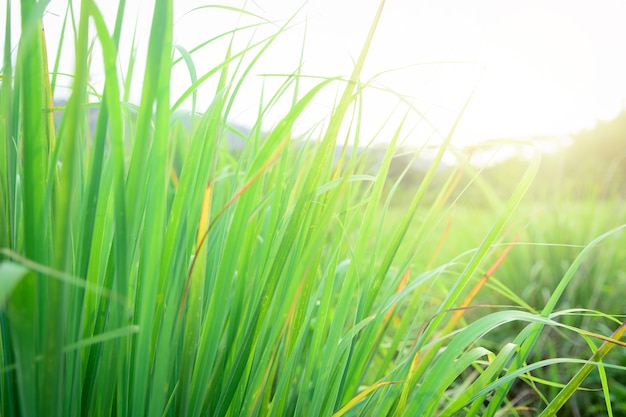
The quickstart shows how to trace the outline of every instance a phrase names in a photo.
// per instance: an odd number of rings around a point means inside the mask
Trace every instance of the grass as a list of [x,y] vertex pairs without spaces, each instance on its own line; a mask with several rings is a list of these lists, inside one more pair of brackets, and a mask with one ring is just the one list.
[[[46,3],[21,0],[21,22],[12,21],[8,2],[1,85],[0,208],[2,223],[0,238],[0,414],[10,416],[67,415],[381,416],[500,415],[555,415],[567,402],[589,393],[580,390],[587,375],[595,373],[602,412],[617,414],[622,411],[624,362],[614,353],[623,348],[623,311],[604,309],[603,298],[625,278],[618,262],[623,223],[598,222],[574,238],[557,239],[563,228],[559,223],[528,220],[523,199],[539,167],[537,156],[504,200],[467,167],[456,168],[442,181],[435,181],[437,168],[454,135],[454,128],[438,146],[431,168],[407,199],[400,184],[387,180],[394,152],[409,127],[399,124],[376,174],[366,174],[360,154],[344,152],[338,164],[334,162],[335,147],[348,139],[355,147],[361,143],[359,128],[366,84],[360,76],[385,1],[372,11],[373,22],[350,77],[322,79],[304,89],[300,71],[289,74],[258,108],[258,119],[237,156],[222,142],[233,104],[254,66],[278,37],[284,36],[291,21],[263,39],[252,38],[240,51],[233,40],[248,33],[245,28],[233,30],[222,63],[199,75],[192,59],[204,42],[191,50],[173,46],[173,1],[156,1],[142,81],[133,80],[134,57],[125,70],[118,67],[118,50],[125,6],[122,1],[112,32],[93,1],[82,1],[79,13],[68,7],[64,28],[76,41],[76,64],[70,96],[58,132],[54,127],[52,101],[59,58],[49,71],[40,22]],[[307,142],[292,139],[294,125],[323,91],[334,88],[342,90],[321,129],[313,129]],[[207,80],[215,80],[214,99],[187,131],[174,121],[173,112]],[[473,214],[453,192],[464,175],[480,188],[492,208]],[[101,46],[106,80],[99,96],[89,95],[89,67],[92,38]],[[169,97],[172,66],[185,64],[191,75],[191,85],[181,98]],[[261,124],[273,105],[287,97],[291,108],[274,127]],[[560,349],[561,340],[586,341],[587,355]],[[523,382],[540,398],[531,405],[516,399]],[[535,272],[542,297],[518,289]],[[142,83],[141,100],[136,112],[128,99],[132,83]],[[89,132],[87,102],[100,106],[95,131]],[[16,53],[10,36],[12,24],[22,28]],[[591,273],[604,281],[597,285],[579,282]],[[491,286],[504,301],[485,298]],[[511,243],[520,230],[529,244]],[[592,293],[590,305],[576,294]],[[564,254],[556,265],[552,250]],[[596,316],[580,316],[580,307]]]

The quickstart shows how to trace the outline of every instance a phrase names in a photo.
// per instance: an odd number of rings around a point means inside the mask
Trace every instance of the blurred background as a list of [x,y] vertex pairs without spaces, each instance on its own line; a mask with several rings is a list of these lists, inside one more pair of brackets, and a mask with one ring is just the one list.
[[[509,140],[525,140],[546,153],[540,179],[582,176],[603,194],[624,171],[626,137],[626,55],[621,52],[626,33],[626,1],[606,0],[592,4],[583,0],[528,1],[522,2],[442,0],[436,1],[388,0],[361,78],[365,86],[363,91],[361,144],[372,142],[383,148],[402,118],[408,115],[402,144],[410,149],[428,143],[435,145],[447,135],[470,95],[474,92],[454,136],[453,145],[459,147],[490,140],[500,141],[474,152],[471,160],[480,165],[499,165],[495,179],[507,181],[500,171],[515,175],[516,166],[508,161],[533,154],[532,146],[503,144]],[[274,34],[284,27],[289,28],[268,46],[241,87],[228,119],[244,130],[255,123],[261,99],[267,101],[286,76],[300,71],[302,92],[326,77],[349,77],[378,5],[378,0],[308,1],[278,0],[230,1],[219,5],[200,0],[175,1],[175,44],[191,54],[198,77],[222,62],[232,41],[234,52]],[[60,41],[67,1],[53,0],[48,4],[44,22],[51,63],[60,56],[58,100],[66,99],[72,80],[74,45],[70,35]],[[128,59],[133,51],[140,69],[146,56],[153,1],[129,0],[127,4],[119,71],[127,77]],[[321,94],[300,119],[298,134],[315,136],[323,126],[342,84],[336,83]],[[175,66],[172,79],[173,103],[191,84],[189,70],[182,60]],[[91,81],[95,91],[100,91],[104,80],[98,43],[92,46]],[[196,111],[203,112],[211,101],[218,77],[210,77],[199,90]],[[286,94],[262,120],[268,129],[284,115],[292,102]],[[97,1],[112,28],[118,2]],[[129,100],[138,103],[142,75],[134,70]],[[189,111],[192,103],[189,98],[176,110]],[[245,60],[253,60],[260,46],[247,55]],[[204,41],[217,38],[204,47],[194,50]],[[13,28],[12,41],[17,42],[18,28]],[[241,29],[228,36],[217,37],[236,28]],[[19,14],[19,4],[13,4],[13,13]],[[61,52],[53,46],[63,44]]]

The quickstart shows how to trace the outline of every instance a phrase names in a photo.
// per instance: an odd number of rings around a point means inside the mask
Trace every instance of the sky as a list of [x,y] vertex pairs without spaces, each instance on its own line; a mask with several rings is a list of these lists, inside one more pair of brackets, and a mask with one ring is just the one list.
[[[468,143],[482,140],[570,134],[593,126],[598,119],[609,120],[626,108],[626,56],[623,52],[626,39],[626,0],[527,0],[523,1],[501,0],[387,0],[361,79],[372,85],[365,90],[362,114],[364,136],[386,141],[411,106],[407,128],[413,131],[407,141],[418,144],[434,133],[441,136],[447,133],[473,91],[472,97],[455,134],[456,143]],[[285,78],[266,74],[292,74],[303,56],[302,74],[318,76],[349,76],[379,4],[377,0],[281,0],[223,1],[219,4],[243,8],[273,23],[238,32],[235,44],[242,48],[252,39],[260,39],[273,33],[294,15],[290,28],[279,36],[257,63],[242,85],[230,115],[231,119],[244,124],[254,123],[262,96],[265,103]],[[218,8],[197,8],[211,3],[195,0],[177,0],[175,4],[175,43],[189,50],[204,40],[236,27],[258,22],[257,18]],[[127,65],[134,28],[138,34],[137,60],[144,60],[153,2],[145,0],[128,0],[120,63],[121,69]],[[44,22],[51,59],[55,56],[66,1],[51,0]],[[319,96],[301,121],[302,129],[322,123],[330,111],[340,84]],[[192,54],[199,75],[224,59],[226,39]],[[177,98],[190,84],[187,67],[179,63],[174,69],[172,80],[173,97]],[[216,80],[211,78],[200,92],[197,109],[206,109],[213,96]],[[287,95],[267,116],[266,124],[275,123],[289,108],[291,97]],[[117,1],[96,0],[112,27]],[[71,72],[73,46],[66,41],[63,46],[63,70]],[[95,53],[91,80],[97,87],[103,81]],[[131,100],[138,101],[141,73],[136,74]],[[304,78],[301,87],[304,91],[320,79]],[[399,103],[399,94],[405,98],[405,104]]]

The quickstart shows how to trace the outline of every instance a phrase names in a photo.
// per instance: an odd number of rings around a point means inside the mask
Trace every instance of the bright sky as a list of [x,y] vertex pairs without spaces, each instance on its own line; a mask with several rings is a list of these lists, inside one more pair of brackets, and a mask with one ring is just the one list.
[[[429,123],[412,119],[416,129],[410,140],[417,142],[426,138],[434,125],[443,135],[448,130],[474,86],[478,86],[456,134],[456,143],[499,138],[527,138],[531,136],[568,134],[592,126],[597,119],[610,119],[626,107],[626,56],[623,52],[626,39],[626,2],[622,0],[528,0],[524,1],[488,0],[467,1],[461,0],[388,0],[362,77],[364,81],[383,71],[398,69],[373,78],[372,84],[409,96],[411,104],[428,119]],[[265,73],[292,73],[297,66],[304,43],[304,74],[328,76],[349,76],[378,5],[376,0],[257,0],[253,1],[221,1],[230,6],[245,8],[279,24],[300,9],[291,29],[280,37],[262,57],[243,86],[230,117],[244,123],[251,123],[256,116],[262,85],[267,96],[282,78],[261,76]],[[175,41],[188,49],[209,38],[236,26],[254,22],[231,11],[208,9],[187,12],[208,2],[197,0],[174,1],[176,12]],[[396,108],[398,100],[394,95],[373,90],[365,96],[364,118],[365,134],[371,137],[392,112],[391,125],[404,115],[403,107]],[[140,35],[149,29],[153,1],[129,0],[122,54],[127,56],[138,9],[137,29]],[[66,1],[52,0],[44,22],[50,45],[57,39]],[[224,58],[224,44],[216,44],[193,55],[200,75]],[[316,106],[302,119],[305,125],[313,124],[329,112],[337,91],[332,89],[316,101]],[[175,68],[173,80],[174,99],[190,84],[184,64]],[[238,35],[239,45],[273,32],[279,26],[265,25],[254,34],[250,29]],[[205,109],[210,101],[215,81],[202,91],[199,110]],[[112,23],[117,1],[99,0],[108,18]],[[270,117],[277,118],[289,106],[286,100]],[[100,75],[94,70],[93,81],[98,85]],[[137,52],[139,59],[145,56],[145,47]],[[140,73],[135,84],[139,91]],[[49,45],[52,58],[56,51]],[[71,46],[65,52],[71,56]]]

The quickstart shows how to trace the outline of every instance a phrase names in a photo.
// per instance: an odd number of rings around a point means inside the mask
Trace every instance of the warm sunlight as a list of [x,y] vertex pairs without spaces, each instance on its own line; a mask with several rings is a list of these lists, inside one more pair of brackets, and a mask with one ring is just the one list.
[[7,0],[0,7],[0,50],[0,384],[0,417],[74,416],[219,417],[323,417],[580,416],[626,416],[626,370],[624,290],[626,286],[626,103],[626,0],[68,0]]
[[[456,143],[505,138],[527,138],[537,135],[557,135],[568,134],[593,125],[596,120],[613,118],[623,108],[626,98],[626,56],[621,53],[621,40],[626,39],[626,27],[622,21],[626,13],[626,3],[614,0],[591,4],[585,1],[538,1],[514,2],[482,1],[469,3],[457,0],[436,1],[390,0],[387,5],[361,79],[410,97],[410,101],[428,120],[428,129],[421,121],[410,140],[419,142],[435,128],[445,135],[476,83],[476,91],[456,134]],[[234,2],[231,6],[247,4],[247,10],[277,23],[256,29],[256,35],[270,33],[296,13],[289,36],[281,37],[258,62],[256,73],[289,74],[297,68],[303,44],[305,49],[302,73],[326,76],[348,76],[377,5],[375,1],[344,1],[312,0],[305,2],[256,0],[252,2]],[[187,14],[191,9],[207,4],[201,0],[176,2],[175,41],[189,50],[196,45],[200,33],[204,36],[215,35],[234,25],[244,25],[249,21],[235,12],[212,8]],[[370,92],[371,100],[364,110],[370,137],[396,109],[398,100],[394,95]],[[271,83],[272,78],[256,77],[246,83],[232,115],[244,123],[251,123],[256,115],[256,98],[264,82]],[[44,23],[52,45],[58,37],[65,1],[51,1]],[[199,72],[220,60],[225,52],[213,50],[194,55]],[[188,70],[180,64],[174,71],[173,88],[176,96],[189,86]],[[316,113],[312,107],[305,125],[314,123],[325,116],[328,110],[325,104]],[[139,41],[149,29],[148,21],[138,18]],[[199,99],[200,110],[209,104],[211,88]],[[240,43],[245,44],[254,34],[249,30],[240,32]],[[129,48],[133,33],[127,31],[122,48]],[[136,14],[140,3],[136,0],[128,2]],[[93,73],[93,83],[102,82],[102,74]],[[112,3],[107,17],[113,21],[115,8]],[[127,21],[135,21],[137,15],[128,12]],[[71,54],[70,44],[66,41],[64,54]],[[276,108],[275,119],[281,115],[285,108]],[[138,60],[145,59],[144,50],[138,50]],[[395,71],[370,79],[387,70]],[[142,10],[149,2],[141,1]],[[49,50],[51,58],[57,51]]]

